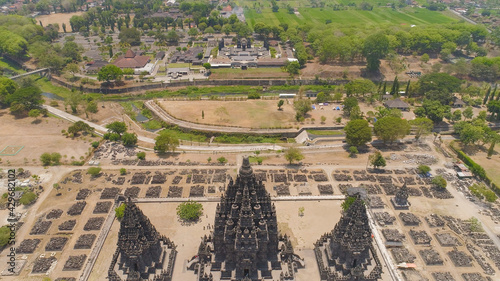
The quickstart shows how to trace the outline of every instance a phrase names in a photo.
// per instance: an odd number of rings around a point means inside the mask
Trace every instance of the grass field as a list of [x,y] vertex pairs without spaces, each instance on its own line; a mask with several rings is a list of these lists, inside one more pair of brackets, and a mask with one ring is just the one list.
[[327,19],[333,23],[356,26],[354,25],[372,26],[384,24],[411,25],[423,25],[437,23],[446,23],[456,21],[456,19],[447,16],[440,12],[432,11],[422,8],[407,8],[400,10],[394,10],[390,8],[382,7],[380,8],[376,7],[372,11],[354,10],[349,10],[335,11],[330,8],[314,8],[302,7],[298,9],[300,14],[289,14],[287,10],[281,8],[277,13],[273,13],[270,8],[263,8],[261,13],[257,13],[255,9],[245,9],[245,14],[246,20],[252,28],[256,22],[262,22],[272,25],[278,25],[281,23],[286,23],[291,26],[307,23],[311,23],[315,24],[326,23]]
[[211,79],[233,79],[240,78],[243,76],[248,78],[250,77],[255,78],[284,77],[288,77],[289,74],[285,72],[279,67],[272,68],[250,68],[246,70],[227,68],[220,68],[211,69],[212,74],[211,75]]

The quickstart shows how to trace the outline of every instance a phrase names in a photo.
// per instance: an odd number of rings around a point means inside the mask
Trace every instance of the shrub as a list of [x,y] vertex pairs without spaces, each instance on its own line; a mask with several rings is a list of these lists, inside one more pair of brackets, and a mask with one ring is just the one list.
[[145,160],[146,156],[146,153],[144,152],[138,152],[136,155],[139,160]]
[[127,172],[125,168],[121,168],[120,171],[120,175],[126,175]]
[[8,244],[10,237],[11,232],[8,226],[2,226],[0,229],[0,247],[2,247]]
[[418,168],[418,170],[420,174],[424,174],[424,175],[431,171],[431,168],[429,166],[425,165],[419,165]]
[[84,161],[73,161],[72,160],[71,165],[76,166],[82,166],[84,165]]
[[188,201],[180,204],[177,208],[177,215],[182,219],[188,221],[193,221],[198,219],[203,213],[203,205],[194,201]]
[[125,209],[126,207],[125,203],[122,203],[119,207],[115,208],[115,215],[118,220],[121,220],[123,218]]
[[97,141],[92,142],[91,144],[93,148],[97,148],[99,146],[99,142]]
[[33,203],[36,200],[37,196],[35,193],[31,192],[25,192],[21,197],[19,200],[19,203],[23,205],[29,205]]
[[262,97],[257,93],[249,93],[248,95],[248,99],[259,99]]
[[355,155],[359,153],[359,152],[356,146],[350,146],[349,149],[350,157],[354,157]]
[[443,189],[447,187],[447,181],[441,176],[437,176],[433,178],[431,182],[438,187]]
[[222,164],[227,163],[227,159],[224,157],[219,157],[217,160],[218,162]]
[[49,166],[51,163],[52,159],[50,154],[48,153],[43,153],[40,157],[40,161],[41,161],[43,166]]
[[101,172],[101,168],[99,167],[90,167],[89,169],[88,167],[87,174],[93,175],[91,176],[96,176]]

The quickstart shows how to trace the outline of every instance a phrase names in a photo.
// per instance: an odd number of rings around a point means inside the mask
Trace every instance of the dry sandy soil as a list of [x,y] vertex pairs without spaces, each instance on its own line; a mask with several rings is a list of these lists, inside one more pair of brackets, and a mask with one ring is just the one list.
[[0,156],[2,160],[0,164],[7,165],[10,161],[10,165],[40,165],[39,159],[41,154],[47,152],[51,153],[58,152],[63,155],[62,162],[70,162],[74,160],[79,160],[81,156],[85,157],[92,141],[97,140],[89,136],[72,139],[66,137],[61,134],[61,130],[67,130],[71,123],[61,119],[51,117],[39,118],[40,122],[33,122],[35,119],[27,117],[25,118],[16,118],[10,114],[8,110],[0,110],[0,122],[2,130],[0,130],[0,150],[8,146],[25,146],[16,156]]
[[67,25],[66,30],[67,32],[71,32],[70,18],[75,15],[79,16],[83,14],[83,12],[75,12],[73,13],[60,13],[47,15],[43,15],[36,17],[36,20],[41,21],[44,26],[55,23],[59,24],[59,31],[61,32],[63,31],[62,26],[63,22]]
[[[331,103],[327,106],[321,106],[315,105],[316,109],[310,111],[306,117],[305,122],[299,124],[295,119],[295,111],[291,100],[286,100],[281,111],[277,110],[277,99],[275,100],[258,100],[236,101],[160,101],[160,105],[170,114],[179,119],[196,123],[233,126],[260,128],[274,128],[278,127],[287,128],[305,125],[324,126],[340,125],[335,122],[338,117],[342,117],[343,110],[333,110],[341,107],[341,103]],[[372,105],[361,103],[360,108],[365,114],[369,111],[376,112],[376,108],[384,104],[377,102]],[[413,119],[414,115],[410,112],[404,112],[403,117],[407,119]],[[321,123],[321,115],[327,118],[324,124]],[[344,120],[339,124],[344,124],[348,120]],[[202,118],[202,110],[204,113],[204,118]]]

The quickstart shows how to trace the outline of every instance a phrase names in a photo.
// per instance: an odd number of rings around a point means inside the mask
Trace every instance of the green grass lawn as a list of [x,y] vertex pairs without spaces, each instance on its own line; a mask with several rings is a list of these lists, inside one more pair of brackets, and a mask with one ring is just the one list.
[[63,98],[67,98],[70,94],[71,92],[72,91],[66,88],[54,85],[46,78],[37,78],[36,83],[40,88],[43,92],[46,92],[54,94]]
[[384,24],[419,25],[423,25],[436,23],[441,24],[456,21],[456,19],[447,16],[441,12],[432,11],[422,8],[407,8],[399,10],[394,10],[384,7],[375,7],[372,11],[354,10],[349,10],[335,11],[330,8],[316,8],[302,7],[298,9],[301,15],[290,14],[284,9],[280,9],[277,13],[273,13],[270,8],[263,8],[260,14],[253,9],[246,9],[245,14],[246,20],[252,28],[256,22],[263,22],[272,25],[278,25],[281,23],[286,23],[290,25],[299,25],[304,23],[325,24],[327,19],[334,23],[356,26],[356,25],[371,26]]
[[221,74],[232,73],[239,73],[243,74],[247,73],[251,74],[255,74],[276,73],[280,73],[285,72],[279,67],[275,67],[273,68],[249,68],[246,70],[242,70],[239,68],[215,68],[211,69],[212,74],[213,73]]
[[17,67],[15,64],[11,63],[3,58],[4,57],[0,57],[0,69],[6,69],[12,72],[20,74],[27,72],[25,71],[21,68]]
[[190,63],[169,63],[167,66],[167,68],[186,68],[190,67]]

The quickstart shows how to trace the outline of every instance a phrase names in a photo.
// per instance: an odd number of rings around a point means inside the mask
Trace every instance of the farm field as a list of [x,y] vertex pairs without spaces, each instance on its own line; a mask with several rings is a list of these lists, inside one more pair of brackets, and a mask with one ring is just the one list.
[[319,24],[324,23],[329,20],[333,23],[337,23],[345,25],[359,25],[370,26],[385,24],[413,25],[440,24],[456,21],[456,19],[449,17],[442,13],[421,8],[408,8],[401,10],[393,10],[390,8],[374,8],[373,11],[353,10],[349,10],[335,11],[330,8],[312,8],[304,7],[298,8],[299,15],[293,14],[289,14],[287,10],[281,8],[277,13],[273,13],[271,8],[265,7],[260,14],[254,9],[245,9],[245,15],[247,23],[252,27],[258,22],[262,22],[272,25],[278,25],[285,22],[289,25],[297,25],[307,23]]
[[45,26],[56,23],[59,24],[59,32],[63,32],[62,25],[64,23],[66,24],[67,28],[67,32],[71,32],[70,18],[75,15],[79,16],[83,14],[83,12],[76,12],[72,13],[59,13],[46,15],[42,15],[35,18],[39,21]]

